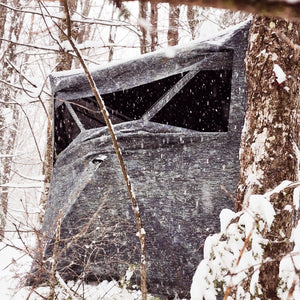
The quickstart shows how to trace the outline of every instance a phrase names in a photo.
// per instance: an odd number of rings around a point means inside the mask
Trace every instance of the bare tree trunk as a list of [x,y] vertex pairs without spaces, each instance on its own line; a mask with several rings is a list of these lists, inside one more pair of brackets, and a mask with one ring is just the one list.
[[[7,10],[4,6],[0,6],[0,37],[3,38],[4,36],[5,30],[5,26],[7,14]],[[5,5],[7,4],[7,0],[2,1],[3,4]],[[2,45],[2,40],[0,38],[0,50]]]
[[[50,120],[48,120],[47,135],[47,142],[46,149],[43,166],[43,173],[45,177],[44,182],[44,187],[43,192],[41,196],[41,204],[45,206],[48,198],[48,194],[50,186],[51,174],[52,171],[53,157],[52,132],[53,128]],[[72,55],[68,53],[61,49],[56,59],[58,63],[56,67],[56,71],[70,70],[72,67],[73,59]],[[74,26],[74,30],[72,24],[68,24],[66,20],[62,20],[59,25],[64,32],[68,32],[68,35],[72,36],[73,39],[79,39],[79,42],[82,42],[84,34],[84,30],[79,30],[78,27]],[[70,8],[70,11],[73,15],[77,8],[78,0],[68,0],[68,4]],[[89,0],[85,2],[83,10],[83,15],[88,15],[89,9],[90,9]],[[68,39],[62,31],[59,31],[59,38],[61,43],[69,41]],[[48,108],[50,117],[52,114],[53,108],[51,103]],[[64,11],[64,0],[60,0],[61,11]]]
[[[299,113],[299,88],[300,84],[298,75],[300,71],[299,52],[295,43],[300,43],[300,24],[292,23],[280,19],[257,16],[253,21],[249,36],[250,41],[247,58],[248,105],[241,145],[241,165],[240,180],[237,193],[236,209],[240,210],[247,205],[249,198],[252,194],[262,194],[274,188],[284,180],[297,181],[299,164],[297,157],[297,150],[299,139],[299,127],[297,121]],[[272,258],[261,266],[259,281],[262,287],[263,299],[278,299],[276,292],[279,281],[279,264],[282,256],[289,252],[292,246],[289,241],[293,222],[293,212],[285,209],[287,205],[293,206],[293,198],[292,191],[277,194],[271,198],[276,214],[271,230],[265,237],[270,241],[264,250],[264,257]],[[282,68],[284,73],[280,74]]]
[[[9,182],[11,174],[11,169],[12,157],[9,156],[13,154],[13,149],[15,141],[19,116],[19,110],[17,105],[10,104],[16,97],[16,90],[5,87],[6,88],[0,89],[0,97],[3,102],[8,104],[2,105],[0,112],[0,137],[1,153],[4,157],[1,157],[1,169],[0,167],[1,184],[4,185]],[[16,58],[15,43],[9,43],[3,53],[2,61],[3,60],[1,79],[7,82],[14,82],[15,80],[13,64],[14,66]],[[5,30],[8,30],[8,41],[13,39],[18,40],[23,22],[23,16],[18,11],[11,11],[11,24],[6,24],[6,18],[2,19],[1,21],[3,28],[0,29],[2,36],[5,34]],[[8,207],[8,187],[2,186],[0,195],[1,203],[1,208],[5,218]],[[18,0],[13,0],[12,3],[13,7],[19,8],[20,4]],[[0,232],[0,239],[4,234],[4,227],[1,225]],[[4,25],[10,26],[8,28]]]
[[[72,67],[73,58],[71,54],[70,54],[62,48],[57,58],[58,64],[56,67],[56,71],[70,70]],[[65,35],[62,31],[66,32],[67,30],[68,34],[68,35],[72,36],[72,38],[76,40],[76,39],[78,35],[78,31],[76,27],[70,26],[70,24],[67,24],[66,20],[62,20],[60,23],[61,32],[60,30],[59,34],[59,38],[61,43],[68,41],[67,37]],[[76,10],[77,6],[77,0],[68,0],[68,4],[70,8],[70,12],[72,16]],[[61,11],[64,11],[63,6],[64,8],[64,0],[60,0]],[[72,31],[70,31],[70,28],[72,28]]]
[[147,27],[144,25],[146,24],[148,7],[147,2],[144,0],[140,0],[139,3],[139,17],[141,25],[140,24],[140,29],[142,34],[140,38],[141,55],[142,54],[144,54],[148,52],[147,31]]
[[[81,25],[77,25],[79,28],[77,36],[77,41],[79,44],[84,42],[84,37],[88,37],[89,36],[89,32],[90,26],[87,27],[87,26],[83,24],[80,28],[79,26]],[[83,6],[84,5],[82,9],[81,14],[84,17],[88,17],[89,14],[91,9],[91,1],[89,0],[85,1],[82,2],[84,2]]]
[[[109,52],[108,61],[111,62],[113,58],[114,50],[113,44],[115,43],[116,34],[117,30],[117,27],[112,25],[113,26],[110,26],[109,36],[109,40],[108,40],[110,45],[109,46]],[[111,19],[113,22],[114,11],[113,9]]]
[[196,35],[196,31],[197,25],[198,25],[200,21],[199,14],[197,10],[201,9],[200,8],[192,7],[187,7],[187,16],[188,24],[190,28],[192,39],[193,40],[195,39]]
[[151,51],[155,51],[157,49],[158,45],[158,9],[156,4],[151,4],[151,13],[150,17],[151,25],[151,34],[150,32],[151,42],[150,49]]
[[[83,43],[84,39],[88,39],[90,35],[90,30],[91,26],[87,26],[84,24],[77,23],[76,26],[78,29],[77,36],[77,40],[78,44],[79,44]],[[88,17],[89,14],[91,9],[91,1],[89,0],[85,0],[87,1],[83,1],[83,7],[81,13],[82,16],[84,17]],[[80,62],[77,60],[75,60],[75,67],[78,68],[80,67]]]
[[175,6],[171,4],[170,3],[169,14],[169,20],[168,39],[168,45],[171,46],[177,45],[179,41],[179,30],[178,32],[179,26],[180,6]]

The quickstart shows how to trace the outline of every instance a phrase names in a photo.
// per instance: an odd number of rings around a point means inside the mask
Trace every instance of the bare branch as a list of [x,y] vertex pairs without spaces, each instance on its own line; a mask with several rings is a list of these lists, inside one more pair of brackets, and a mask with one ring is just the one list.
[[19,106],[24,114],[29,126],[31,132],[34,140],[34,142],[36,146],[37,151],[41,162],[43,162],[42,156],[36,139],[31,123],[29,118],[27,114],[22,106],[22,105],[19,104]]
[[48,51],[59,52],[60,50],[53,47],[46,47],[34,45],[35,44],[22,43],[15,41],[10,40],[5,38],[0,38],[1,41],[3,41],[17,45],[40,50],[44,50]]
[[[106,109],[104,101],[100,95],[95,82],[91,74],[88,69],[86,64],[79,50],[76,46],[73,40],[70,36],[67,36],[72,47],[77,56],[90,84],[91,87],[99,105],[105,121],[111,136],[114,148],[117,155],[126,185],[131,201],[137,224],[138,230],[138,236],[140,241],[141,249],[141,286],[142,296],[143,300],[147,300],[146,274],[146,234],[144,229],[139,211],[139,207],[133,191],[132,185],[129,178],[126,168],[114,131],[112,124],[109,118],[108,113]],[[64,0],[64,4],[67,21],[68,24],[70,21],[70,15],[68,5],[66,0]]]
[[55,298],[55,294],[56,276],[56,272],[58,261],[59,250],[60,238],[61,228],[62,214],[62,210],[60,210],[58,214],[58,219],[56,228],[56,232],[54,245],[52,259],[52,264],[50,276],[50,292],[48,297],[50,300],[54,300]]

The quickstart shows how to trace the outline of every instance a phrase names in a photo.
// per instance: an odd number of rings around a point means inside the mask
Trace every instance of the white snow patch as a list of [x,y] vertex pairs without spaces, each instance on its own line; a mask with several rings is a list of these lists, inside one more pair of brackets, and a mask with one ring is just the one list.
[[266,193],[266,197],[269,197],[274,194],[279,193],[286,188],[292,184],[292,182],[288,180],[285,180],[281,183],[271,191]]
[[252,212],[260,217],[267,223],[268,227],[269,228],[270,228],[273,221],[275,215],[275,211],[273,207],[268,198],[264,195],[251,195],[249,201],[249,208]]
[[265,127],[261,133],[257,134],[255,142],[251,144],[251,149],[254,155],[255,159],[255,161],[260,161],[264,159],[265,155],[265,143],[267,139],[267,128]]
[[286,75],[282,69],[278,64],[274,64],[273,71],[275,75],[276,79],[276,81],[279,83],[277,84],[282,84],[285,80],[286,82]]
[[[298,272],[300,268],[300,224],[298,221],[298,225],[293,229],[290,241],[294,243],[294,248],[292,252],[287,255],[281,260],[280,265],[280,272],[279,274],[281,278],[281,283],[280,287],[278,291],[278,296],[282,299],[287,299],[289,292],[293,290],[293,295],[289,299],[300,299],[300,278]],[[293,285],[295,287],[292,289]]]
[[176,53],[176,48],[174,47],[168,47],[166,48],[165,49],[165,55],[167,58],[171,58],[175,57]]
[[274,61],[278,59],[278,55],[276,53],[272,53],[272,60]]
[[151,23],[146,20],[147,19],[142,18],[138,18],[137,20],[137,24],[142,27],[148,31],[151,31],[152,30],[152,26]]
[[293,203],[296,210],[300,209],[299,208],[300,202],[300,186],[299,186],[295,188],[293,192]]
[[[199,300],[208,299],[215,300],[216,298],[216,293],[213,287],[208,286],[206,280],[203,280],[203,274],[209,274],[210,272],[210,267],[207,262],[207,261],[203,260],[199,265],[196,271],[192,281],[191,289],[190,294],[191,292],[191,299],[194,300]],[[208,282],[209,278],[207,278]]]
[[256,56],[258,57],[262,56],[267,57],[268,56],[268,52],[267,54],[266,49],[264,49]]
[[143,235],[147,234],[146,233],[145,229],[143,228],[141,228],[141,233],[139,232],[136,233],[136,236],[139,237],[140,237],[140,234]]
[[234,218],[235,214],[232,210],[228,209],[223,209],[220,214],[221,231],[222,232],[224,232],[231,220]]
[[101,154],[94,158],[95,159],[101,161],[103,161],[108,158],[106,157],[108,156]]
[[262,178],[263,174],[264,174],[262,170],[258,169],[258,171],[255,166],[256,165],[250,165],[246,170],[246,185],[251,186],[251,185],[255,185],[262,186],[261,181],[260,183],[260,178]]
[[243,224],[245,229],[245,235],[248,236],[253,229],[253,228],[255,221],[255,217],[251,211],[247,210],[242,214],[240,218],[240,224]]
[[10,182],[12,183],[1,184],[0,187],[17,188],[23,189],[26,188],[43,188],[43,183],[27,183],[29,184],[23,183],[16,183]]
[[287,212],[292,212],[293,210],[292,206],[290,205],[286,205],[284,208],[284,210],[289,211]]

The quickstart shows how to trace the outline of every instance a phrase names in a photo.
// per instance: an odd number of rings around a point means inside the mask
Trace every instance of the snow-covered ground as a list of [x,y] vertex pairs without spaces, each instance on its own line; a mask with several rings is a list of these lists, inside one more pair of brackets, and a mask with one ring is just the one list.
[[[24,251],[20,251],[13,247],[18,247],[21,249],[25,249],[23,244],[20,240],[16,240],[13,242],[9,241],[10,246],[0,243],[1,258],[0,263],[0,300],[20,300],[29,299],[34,300],[47,299],[49,292],[49,287],[40,287],[34,290],[30,287],[24,287],[25,275],[30,269],[32,260],[30,258]],[[114,281],[104,281],[97,285],[89,285],[80,283],[80,285],[74,282],[68,282],[67,285],[63,282],[56,288],[56,299],[61,300],[67,299],[71,296],[74,300],[78,299],[101,300],[134,300],[141,299],[141,291],[131,291],[120,287],[118,282]],[[149,296],[150,300],[154,298]]]

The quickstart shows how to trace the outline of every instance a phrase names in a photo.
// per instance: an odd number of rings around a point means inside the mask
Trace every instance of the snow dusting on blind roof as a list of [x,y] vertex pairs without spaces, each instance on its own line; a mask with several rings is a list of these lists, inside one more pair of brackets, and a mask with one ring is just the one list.
[[[230,42],[233,36],[248,26],[250,21],[246,21],[220,32],[214,36],[207,40],[197,40],[184,46],[180,45],[163,49],[150,53],[145,54],[135,59],[124,60],[121,62],[113,62],[101,67],[94,67],[90,69],[92,75],[95,81],[100,80],[105,70],[109,71],[127,65],[138,64],[141,69],[141,66],[146,73],[148,68],[157,69],[157,79],[150,75],[149,80],[151,81],[160,79],[168,75],[168,76],[185,71],[191,69],[191,64],[182,63],[182,61],[178,62],[176,60],[179,56],[183,56],[186,60],[190,59],[191,62],[194,58],[192,65],[198,61],[194,59],[197,54],[199,59],[199,52],[203,55],[207,54],[211,54],[218,51],[223,51],[232,49]],[[88,86],[86,77],[82,69],[77,69],[52,73],[50,79],[53,93],[60,92],[67,89],[69,90],[75,87],[78,89],[79,85],[85,88]],[[168,61],[172,61],[174,58],[173,67],[173,72],[166,67],[164,72],[159,70],[159,66],[156,65],[158,58],[160,61],[160,68],[162,64],[160,60],[164,58]],[[92,91],[90,90],[89,92],[85,91],[85,97],[92,96]],[[205,70],[205,61],[201,67]],[[140,75],[137,71],[135,76],[139,77]],[[143,82],[144,85],[147,82]]]

